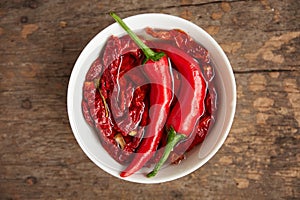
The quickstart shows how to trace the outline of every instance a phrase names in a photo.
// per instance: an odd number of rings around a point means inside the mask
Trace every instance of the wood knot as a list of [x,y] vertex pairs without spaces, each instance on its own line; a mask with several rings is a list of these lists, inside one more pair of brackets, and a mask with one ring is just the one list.
[[33,185],[37,183],[37,178],[33,176],[30,176],[25,179],[25,183],[28,185]]
[[21,107],[25,109],[31,109],[32,108],[32,104],[30,100],[28,98],[23,100],[22,99]]
[[21,16],[20,18],[20,22],[23,23],[27,23],[28,21],[28,17],[26,16]]

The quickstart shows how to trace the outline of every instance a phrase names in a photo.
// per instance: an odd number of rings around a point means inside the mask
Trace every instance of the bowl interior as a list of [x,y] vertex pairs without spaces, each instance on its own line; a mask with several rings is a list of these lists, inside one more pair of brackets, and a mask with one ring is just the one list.
[[[132,30],[139,30],[147,27],[167,29],[178,28],[183,30],[192,37],[203,45],[209,52],[212,59],[215,64],[216,77],[215,78],[218,95],[218,109],[216,122],[203,143],[190,151],[186,159],[178,165],[170,165],[164,166],[158,174],[152,178],[148,178],[144,176],[153,168],[143,168],[137,173],[124,179],[129,181],[141,183],[157,183],[169,181],[182,177],[196,170],[208,161],[218,150],[224,142],[229,132],[234,117],[236,101],[236,87],[233,73],[229,62],[225,54],[215,40],[202,29],[194,24],[178,17],[162,14],[143,14],[126,18],[124,20]],[[96,58],[110,35],[122,35],[126,33],[118,24],[114,23],[103,30],[92,39],[84,49],[78,58],[73,69],[69,83],[67,100],[68,106],[68,114],[72,130],[77,141],[87,156],[98,166],[108,173],[116,177],[120,178],[119,173],[126,167],[119,164],[103,149],[95,132],[85,121],[81,111],[82,89],[86,74],[91,64]]]

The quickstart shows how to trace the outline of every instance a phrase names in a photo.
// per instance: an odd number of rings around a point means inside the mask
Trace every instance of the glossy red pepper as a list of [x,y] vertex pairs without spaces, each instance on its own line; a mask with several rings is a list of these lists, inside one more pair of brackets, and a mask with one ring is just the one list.
[[157,53],[153,51],[142,42],[127,26],[115,13],[111,13],[111,15],[122,27],[143,51],[146,57],[144,68],[144,70],[151,84],[150,95],[150,105],[153,107],[149,115],[151,121],[146,131],[144,138],[141,143],[132,161],[125,170],[120,173],[120,177],[126,177],[134,173],[142,168],[151,158],[154,154],[160,141],[162,135],[164,124],[165,124],[170,107],[171,101],[173,97],[172,88],[173,90],[173,78],[171,75],[171,67],[165,54],[161,52]]
[[150,105],[153,107],[149,114],[150,122],[147,129],[144,137],[133,160],[130,164],[120,175],[124,177],[128,176],[134,173],[143,167],[154,154],[157,148],[163,133],[163,128],[167,118],[172,98],[172,78],[170,74],[170,68],[166,57],[162,57],[159,61],[148,61],[145,65],[145,70],[148,75],[150,82],[154,82],[151,84],[150,97]]
[[214,119],[211,114],[211,96],[209,92],[208,91],[205,100],[205,114],[200,118],[193,131],[191,135],[184,141],[179,143],[174,149],[171,153],[170,156],[171,160],[169,161],[172,163],[177,163],[182,159],[184,158],[184,153],[190,150],[195,146],[200,143],[204,140],[208,132],[209,127],[213,124]]
[[189,55],[183,51],[169,44],[164,44],[160,43],[156,47],[161,49],[171,59],[174,64],[176,68],[183,77],[181,85],[181,89],[179,93],[178,100],[168,117],[166,124],[168,131],[168,138],[164,153],[159,161],[156,165],[152,172],[151,172],[146,176],[151,177],[155,176],[164,163],[168,158],[169,154],[177,143],[182,140],[189,137],[192,133],[195,126],[200,117],[204,114],[205,108],[204,101],[206,94],[207,85],[200,70],[198,63]]
[[[201,117],[192,134],[182,142],[179,143],[170,154],[169,158],[169,162],[174,164],[178,164],[181,160],[185,158],[184,154],[194,148],[198,144],[203,142],[205,138],[208,133],[210,127],[214,125],[217,106],[217,95],[213,80],[215,75],[214,68],[212,67],[212,63],[201,63],[201,68],[203,72],[203,76],[207,83],[207,93],[205,99],[205,114]],[[163,149],[160,149],[157,153],[152,162],[153,163],[157,163],[161,157],[163,153]],[[167,141],[163,139],[162,144],[163,148],[166,145]]]

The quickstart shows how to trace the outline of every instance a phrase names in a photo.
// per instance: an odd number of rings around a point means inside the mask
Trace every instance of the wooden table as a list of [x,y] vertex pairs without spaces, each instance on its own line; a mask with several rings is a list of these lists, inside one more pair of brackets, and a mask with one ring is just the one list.
[[[259,0],[247,1],[243,0],[221,1],[202,0],[160,1],[129,1],[33,0],[0,1],[0,128],[0,199],[161,199],[300,199],[300,137],[299,133],[300,115],[300,62],[299,58],[300,32],[299,14],[300,4],[298,0]],[[237,109],[233,126],[225,143],[219,152],[206,164],[200,169],[181,179],[163,184],[143,185],[123,181],[113,177],[100,169],[88,159],[77,143],[70,128],[66,109],[66,95],[69,77],[76,59],[84,47],[94,35],[114,21],[107,13],[110,11],[116,11],[122,18],[141,13],[155,12],[171,14],[188,19],[206,30],[220,43],[231,62],[237,82]]]

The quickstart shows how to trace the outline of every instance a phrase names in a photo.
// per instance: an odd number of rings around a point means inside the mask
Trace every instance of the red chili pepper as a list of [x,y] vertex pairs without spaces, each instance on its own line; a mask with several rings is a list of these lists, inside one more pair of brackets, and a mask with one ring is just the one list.
[[201,117],[201,118],[198,123],[193,132],[186,140],[178,144],[171,153],[169,159],[170,157],[170,162],[176,164],[180,162],[184,157],[185,152],[187,152],[191,150],[195,146],[198,144],[203,142],[208,132],[209,128],[212,124],[214,121],[214,117],[213,119],[211,115],[206,115],[205,113],[205,116]]
[[149,123],[150,122],[149,117],[149,105],[150,107],[149,103],[149,99],[146,98],[145,101],[145,107],[144,112],[142,116],[142,121],[141,119],[140,126],[142,127],[146,127]]
[[82,110],[84,117],[88,124],[92,127],[94,126],[94,122],[90,115],[87,103],[85,100],[82,100]]
[[200,121],[199,124],[196,129],[195,132],[195,137],[193,141],[189,147],[188,147],[186,151],[189,151],[196,145],[203,142],[205,138],[208,133],[209,127],[210,127],[214,124],[215,120],[213,116],[209,115],[205,115]]
[[[184,141],[179,143],[170,154],[169,158],[170,162],[174,164],[178,164],[181,160],[185,158],[184,153],[190,151],[193,147],[202,142],[206,136],[208,132],[208,128],[212,126],[214,122],[214,115],[217,108],[216,102],[217,98],[216,90],[213,83],[214,73],[213,69],[211,65],[205,64],[205,67],[202,66],[203,71],[203,75],[208,84],[207,93],[205,99],[205,114],[201,117],[192,134]],[[163,154],[164,148],[158,150],[154,158],[152,159],[151,163],[157,163]],[[164,137],[161,142],[163,148],[168,143]],[[173,72],[175,79],[175,73]],[[176,85],[174,88],[176,89]],[[177,94],[179,93],[174,93]]]
[[141,121],[142,120],[142,116],[144,112],[145,108],[145,98],[148,92],[148,88],[147,85],[143,85],[145,86],[138,87],[134,92],[133,97],[127,112],[124,114],[123,118],[119,119],[116,119],[116,123],[117,125],[122,131],[125,135],[129,134],[130,135],[135,135],[135,133],[132,133],[137,127]]
[[152,157],[156,150],[162,135],[164,125],[166,121],[170,106],[172,98],[173,98],[172,89],[173,82],[167,57],[161,52],[157,53],[153,51],[140,40],[119,17],[115,13],[111,13],[111,15],[123,28],[136,43],[143,51],[146,57],[144,69],[151,84],[150,97],[150,105],[155,107],[150,111],[149,116],[151,121],[146,131],[145,136],[140,145],[132,161],[126,169],[120,173],[120,177],[126,177],[134,173],[142,168],[147,162]]
[[192,56],[197,59],[202,60],[200,61],[208,64],[210,60],[208,52],[204,47],[191,38],[188,34],[183,31],[178,29],[166,30],[155,30],[151,28],[146,28],[146,32],[152,36],[164,40],[170,41],[176,46],[183,50],[188,54]]
[[[93,121],[93,123],[96,129],[102,145],[107,152],[117,161],[122,164],[128,163],[131,160],[132,154],[135,150],[136,147],[139,143],[136,141],[134,146],[131,141],[136,140],[132,136],[124,137],[120,136],[120,131],[116,125],[111,115],[108,105],[102,95],[98,84],[99,80],[94,80],[94,82],[90,82],[86,81],[83,88],[84,94],[84,98],[83,102],[86,102],[88,107],[88,111],[89,116]],[[119,147],[120,143],[117,140],[117,136],[125,141],[122,148]]]
[[85,82],[84,85],[84,97],[87,101],[88,109],[89,107],[89,112],[91,117],[95,123],[95,127],[97,130],[98,134],[101,139],[101,143],[102,143],[104,148],[109,152],[111,156],[117,160],[118,150],[116,147],[114,140],[110,139],[113,134],[113,129],[111,121],[109,119],[109,114],[105,104],[102,99],[101,95],[95,86],[95,82]]
[[146,176],[151,177],[155,176],[161,167],[168,158],[169,154],[177,143],[182,140],[189,137],[193,130],[196,124],[199,119],[204,113],[205,109],[204,104],[204,100],[206,95],[206,91],[207,85],[200,70],[198,63],[189,55],[183,51],[169,44],[164,44],[160,43],[156,47],[164,51],[174,64],[179,72],[184,78],[181,84],[181,89],[179,93],[178,100],[168,117],[166,124],[168,131],[168,138],[164,153],[160,160],[156,165],[152,172],[151,172]]
[[202,63],[201,69],[202,67],[203,71],[204,77],[205,78],[208,84],[208,95],[205,101],[206,107],[210,115],[214,115],[217,109],[217,94],[215,86],[213,81],[215,74],[214,68],[213,67],[213,63]]
[[125,113],[127,106],[126,108],[126,103],[127,105],[129,100],[130,102],[134,91],[133,84],[132,82],[128,82],[128,80],[123,78],[118,80],[118,85],[112,93],[112,94],[109,101],[111,110],[112,113],[114,118],[117,120],[123,117]]
[[180,75],[178,71],[176,70],[172,70],[172,71],[174,78],[174,94],[177,96],[179,94],[181,83]]
[[[125,107],[129,107],[133,98],[134,88],[136,88],[135,84],[131,81],[126,81],[121,83],[117,82],[127,80],[118,78],[135,66],[140,65],[143,56],[140,49],[130,40],[126,37],[116,38],[118,37],[110,37],[102,54],[105,55],[102,60],[98,57],[91,66],[86,76],[86,81],[83,88],[84,96],[82,103],[83,116],[90,125],[96,128],[101,142],[106,151],[117,161],[123,164],[130,161],[130,158],[137,147],[141,139],[138,139],[143,131],[143,128],[138,128],[135,136],[124,136],[124,131],[118,127],[114,118],[110,115],[112,110],[114,115],[119,114],[114,108],[124,111]],[[118,101],[113,102],[115,100],[112,95],[112,88],[124,87],[125,91],[121,90]],[[136,115],[140,116],[139,112],[131,111]],[[99,76],[104,67],[105,69],[100,78]],[[133,118],[137,119],[132,113]],[[132,88],[132,92],[128,91]],[[131,84],[134,87],[130,87]],[[136,98],[140,100],[142,98]]]
[[[125,35],[121,37],[120,38],[121,45],[120,54],[122,55],[130,53],[133,57],[137,58],[144,57],[143,53],[138,47],[135,42],[131,39],[129,35]],[[141,60],[143,59],[139,59],[137,60]]]
[[92,64],[90,68],[87,73],[86,78],[87,81],[92,81],[96,78],[99,78],[99,76],[103,69],[102,63],[100,58],[98,57]]
[[217,106],[216,102],[217,100],[217,95],[213,80],[215,75],[214,68],[212,67],[212,63],[202,63],[201,67],[203,70],[203,75],[208,85],[207,92],[205,99],[205,113],[200,119],[197,126],[196,127],[191,135],[184,141],[178,144],[174,149],[170,155],[170,162],[175,164],[179,163],[183,158],[184,160],[184,153],[189,151],[195,146],[200,143],[202,143],[208,133],[209,127],[211,127],[214,123],[214,117]]
[[114,84],[109,84],[109,94],[108,98],[111,100],[107,102],[109,102],[112,110],[112,112],[115,118],[119,118],[123,116],[126,107],[124,101],[126,101],[126,99],[121,97],[124,97],[124,94],[120,94],[126,90],[127,83],[127,80],[123,78],[120,78],[124,72],[133,67],[136,65],[136,59],[128,53],[121,56],[119,66],[113,68],[117,68],[117,72],[114,74],[109,72],[110,69],[106,69],[107,73],[102,77],[108,81],[108,80]]
[[[106,44],[103,54],[103,64],[106,68],[107,67],[113,64],[114,66],[118,66],[119,64],[120,58],[121,42],[119,38],[115,36],[110,36],[107,41]],[[111,70],[111,73],[115,73],[115,70]]]
[[212,119],[211,112],[211,96],[209,92],[207,92],[205,99],[205,111],[204,115],[200,118],[191,135],[184,141],[178,144],[174,149],[170,156],[171,157],[171,161],[172,163],[177,162],[176,157],[180,159],[184,159],[182,155],[186,152],[190,150],[196,145],[203,141],[207,133],[210,123]]

